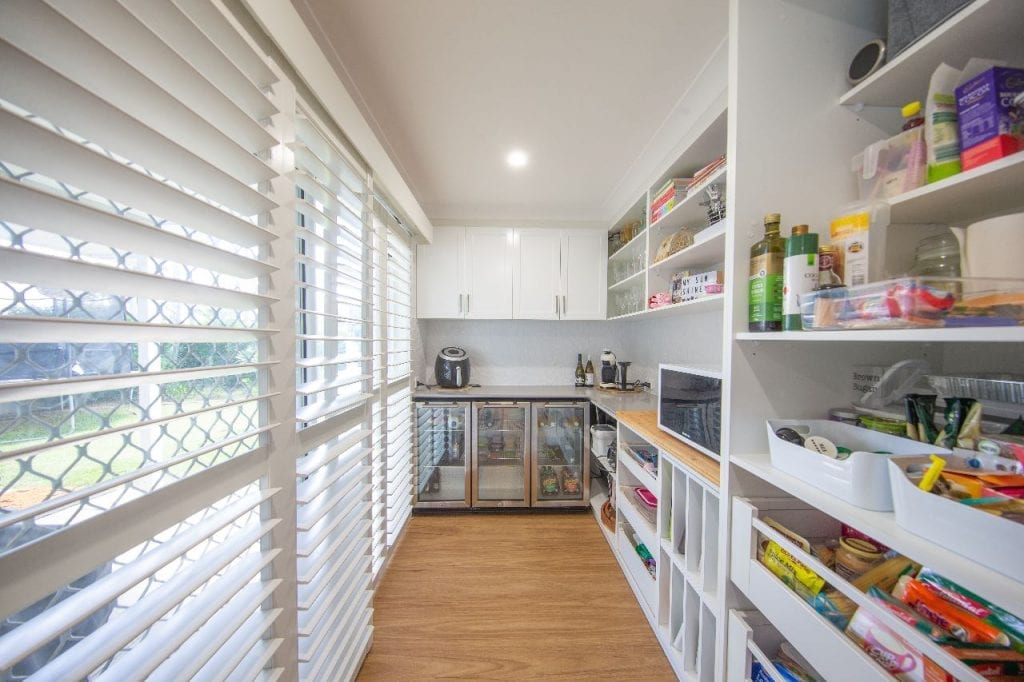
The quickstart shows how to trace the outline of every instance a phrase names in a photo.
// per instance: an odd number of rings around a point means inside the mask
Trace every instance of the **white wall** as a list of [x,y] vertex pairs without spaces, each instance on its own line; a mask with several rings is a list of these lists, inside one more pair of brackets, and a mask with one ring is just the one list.
[[721,360],[721,315],[715,312],[707,315],[614,321],[452,320],[422,320],[418,321],[417,379],[434,384],[433,367],[437,352],[446,345],[457,345],[467,349],[471,358],[471,382],[485,385],[572,385],[577,353],[583,353],[584,364],[589,354],[597,368],[602,348],[610,348],[620,360],[631,360],[628,378],[650,381],[655,387],[658,362],[682,364],[719,364]]

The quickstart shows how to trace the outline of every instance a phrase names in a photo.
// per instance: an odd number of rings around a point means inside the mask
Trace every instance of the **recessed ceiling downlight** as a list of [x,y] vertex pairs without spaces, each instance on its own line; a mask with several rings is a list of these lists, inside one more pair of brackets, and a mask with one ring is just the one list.
[[508,165],[513,168],[520,168],[525,167],[528,163],[529,158],[525,151],[516,149],[509,152],[506,158]]

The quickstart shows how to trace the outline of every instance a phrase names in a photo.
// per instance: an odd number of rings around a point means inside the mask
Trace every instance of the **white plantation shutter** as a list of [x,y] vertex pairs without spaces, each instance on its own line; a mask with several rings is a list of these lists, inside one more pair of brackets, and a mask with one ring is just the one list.
[[316,121],[313,113],[298,113],[294,151],[298,230],[297,238],[297,416],[302,454],[297,459],[298,624],[300,677],[307,680],[346,679],[354,675],[369,642],[372,609],[371,522],[374,487],[371,405],[371,330],[368,296],[374,239],[368,203],[368,175]]
[[281,302],[269,284],[278,266],[264,259],[280,236],[270,217],[280,210],[270,185],[279,175],[270,161],[279,148],[279,133],[269,121],[279,110],[274,71],[211,3],[198,0],[153,3],[146,0],[10,0],[0,4],[0,385],[0,677],[7,679],[275,679],[274,656],[291,645],[281,638],[286,576],[278,576],[284,548],[273,540],[290,519],[270,467],[280,428],[269,406],[279,399],[273,339],[280,335],[268,313]]
[[384,459],[386,470],[386,543],[389,548],[393,546],[411,515],[413,498],[412,443],[412,411],[410,381],[412,371],[413,255],[409,234],[384,200],[377,196],[376,213],[378,228],[386,245],[386,254],[383,281],[383,332],[386,342],[382,371],[386,380],[386,455]]

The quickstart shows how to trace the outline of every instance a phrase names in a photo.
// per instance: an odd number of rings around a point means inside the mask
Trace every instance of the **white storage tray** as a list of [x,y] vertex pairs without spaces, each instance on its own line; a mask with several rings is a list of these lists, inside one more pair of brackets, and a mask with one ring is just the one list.
[[[1014,579],[1020,581],[1024,558],[1024,524],[1019,524],[919,489],[908,477],[906,471],[910,467],[921,465],[927,466],[930,462],[927,457],[901,457],[890,460],[890,477],[897,524],[907,530]],[[944,456],[948,464],[967,468],[967,459],[955,456]]]
[[[830,420],[768,420],[767,424],[771,461],[775,468],[834,495],[842,500],[859,507],[876,511],[893,511],[893,503],[887,464],[890,455],[878,455],[874,451],[884,451],[899,455],[949,454],[950,450]],[[822,436],[836,444],[854,450],[846,460],[835,460],[779,438],[774,433],[781,427],[794,428],[801,433]]]

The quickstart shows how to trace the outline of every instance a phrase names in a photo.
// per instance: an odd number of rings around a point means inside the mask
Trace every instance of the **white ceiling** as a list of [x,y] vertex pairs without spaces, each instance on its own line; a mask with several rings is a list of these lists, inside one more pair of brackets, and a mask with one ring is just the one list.
[[[691,83],[727,33],[727,1],[716,0],[292,0],[297,9],[404,176],[428,216],[434,223],[513,220],[606,221],[619,206],[609,205],[609,198],[631,180],[640,159]],[[505,153],[518,146],[530,154],[529,167],[516,171],[505,165]]]

